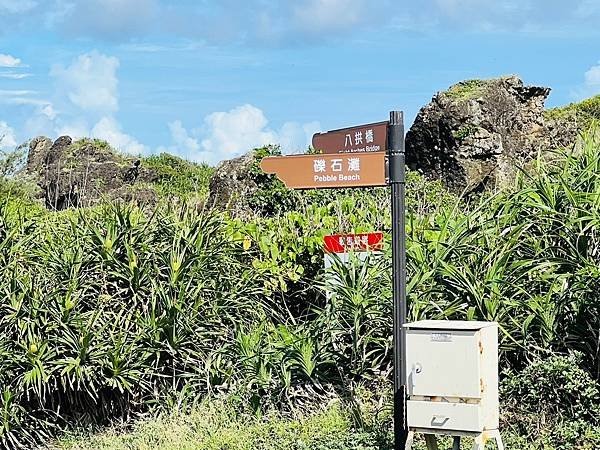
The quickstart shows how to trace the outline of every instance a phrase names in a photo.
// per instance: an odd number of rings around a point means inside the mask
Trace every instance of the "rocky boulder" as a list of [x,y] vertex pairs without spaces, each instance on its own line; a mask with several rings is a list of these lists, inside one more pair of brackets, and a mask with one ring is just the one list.
[[244,155],[230,160],[226,160],[220,163],[216,168],[210,180],[208,205],[229,209],[236,216],[244,216],[249,210],[247,201],[251,196],[257,192],[259,188],[252,175],[255,162],[255,157],[254,152],[249,152]]
[[[526,86],[516,75],[498,79],[463,81],[435,95],[430,103],[421,109],[406,137],[406,155],[408,167],[423,173],[430,178],[443,180],[450,189],[456,192],[472,192],[500,185],[513,178],[517,166],[536,156],[538,152],[552,145],[549,130],[545,118],[544,103],[550,92],[550,87]],[[560,136],[563,132],[555,129],[554,136]]]
[[62,136],[53,142],[47,137],[36,137],[30,142],[26,171],[37,180],[47,208],[53,210],[61,210],[71,207],[88,206],[97,202],[104,197],[130,199],[133,186],[146,182],[152,182],[157,176],[152,170],[141,167],[138,159],[118,154],[104,141],[84,139],[75,142],[68,136]]

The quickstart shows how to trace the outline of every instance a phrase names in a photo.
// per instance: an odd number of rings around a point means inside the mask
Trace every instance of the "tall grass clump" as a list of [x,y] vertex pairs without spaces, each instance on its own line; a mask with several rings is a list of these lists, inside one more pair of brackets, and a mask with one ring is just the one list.
[[71,214],[62,221],[39,222],[22,217],[3,202],[0,206],[0,289],[3,298],[0,311],[0,383],[2,390],[3,425],[0,440],[5,447],[32,446],[66,424],[104,423],[110,417],[129,416],[142,412],[167,393],[192,389],[198,394],[227,386],[238,372],[228,356],[235,346],[237,331],[278,313],[278,305],[266,305],[267,298],[259,296],[259,283],[237,257],[239,248],[227,233],[219,215],[185,209],[160,211],[149,218],[130,206],[112,205],[97,210]]
[[534,354],[548,354],[554,351],[579,350],[585,354],[587,365],[597,379],[600,375],[600,303],[597,296],[600,241],[598,234],[600,195],[600,142],[597,134],[591,133],[576,148],[539,160],[536,166],[520,177],[514,189],[488,198],[467,214],[452,209],[436,216],[418,219],[412,224],[409,260],[412,271],[411,292],[413,317],[418,319],[423,302],[439,305],[453,317],[499,321],[501,327],[504,356],[514,363],[523,363]]

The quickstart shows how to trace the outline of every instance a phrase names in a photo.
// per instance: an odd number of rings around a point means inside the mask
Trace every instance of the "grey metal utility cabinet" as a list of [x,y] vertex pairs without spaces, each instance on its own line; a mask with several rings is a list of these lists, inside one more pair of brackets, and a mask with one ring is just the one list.
[[424,320],[403,325],[406,332],[406,365],[408,397],[407,404],[407,417],[410,433],[406,448],[410,450],[415,432],[424,433],[429,450],[437,450],[436,434],[455,436],[454,448],[459,449],[461,435],[475,438],[474,450],[483,450],[488,439],[495,438],[499,449],[504,450],[499,430],[498,361],[498,324],[494,322]]

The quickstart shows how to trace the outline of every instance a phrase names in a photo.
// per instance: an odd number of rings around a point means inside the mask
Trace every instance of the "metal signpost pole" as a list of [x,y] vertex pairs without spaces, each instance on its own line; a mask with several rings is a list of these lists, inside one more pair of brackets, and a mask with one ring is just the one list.
[[393,294],[393,337],[394,359],[394,422],[395,450],[404,450],[408,436],[408,429],[406,417],[406,395],[407,377],[405,365],[406,351],[405,333],[403,327],[406,321],[407,314],[406,295],[406,247],[405,224],[405,154],[403,112],[393,110],[390,114],[388,133],[389,180],[391,187],[392,233],[392,272]]

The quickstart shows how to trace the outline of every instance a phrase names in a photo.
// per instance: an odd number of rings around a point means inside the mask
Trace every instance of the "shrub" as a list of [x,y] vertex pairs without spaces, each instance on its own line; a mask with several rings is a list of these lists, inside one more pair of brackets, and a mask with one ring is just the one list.
[[596,97],[589,98],[577,103],[572,103],[566,106],[554,108],[545,111],[545,116],[547,119],[561,121],[573,121],[581,131],[585,131],[592,127],[600,121],[600,95],[594,96]]
[[583,420],[593,424],[598,424],[600,419],[600,386],[581,366],[583,355],[573,353],[567,356],[554,355],[536,360],[519,373],[508,370],[502,383],[502,395],[505,402],[521,413],[554,418],[558,417],[562,420]]
[[155,184],[159,193],[164,196],[169,197],[177,197],[184,200],[192,198],[197,198],[204,200],[208,194],[209,181],[214,169],[205,164],[196,164],[166,153],[162,153],[159,155],[153,155],[142,159],[142,164],[155,171],[158,177]]
[[518,440],[521,445],[537,443],[534,448],[563,450],[572,449],[596,449],[600,444],[600,385],[590,377],[589,373],[581,368],[582,355],[573,353],[567,356],[555,355],[537,359],[520,372],[506,371],[501,386],[502,414],[504,429],[510,431],[512,444],[516,446]]
[[[4,150],[0,149],[0,198],[5,197],[12,197],[28,201],[32,200],[39,189],[30,177],[25,174],[24,170],[26,163],[26,146],[22,145],[13,150]],[[0,144],[2,140],[0,136]]]
[[[347,202],[354,202],[355,209],[353,213],[372,212],[375,207],[377,214],[384,217],[379,218],[378,223],[389,215],[389,189],[380,187],[357,189],[313,189],[298,191],[287,189],[283,183],[274,175],[264,173],[260,168],[260,162],[264,157],[281,155],[280,147],[268,146],[253,150],[254,162],[250,171],[250,178],[257,184],[258,189],[248,200],[248,206],[260,215],[270,217],[295,211],[307,214],[311,214],[311,206],[328,207],[330,211],[334,209],[336,204]],[[443,185],[441,181],[434,181],[428,180],[418,172],[407,170],[407,206],[409,210],[421,215],[435,212],[440,209],[454,205],[458,198],[449,192]]]

